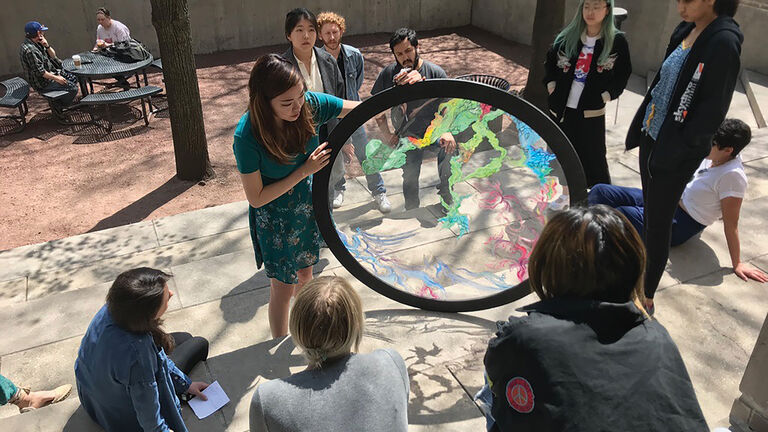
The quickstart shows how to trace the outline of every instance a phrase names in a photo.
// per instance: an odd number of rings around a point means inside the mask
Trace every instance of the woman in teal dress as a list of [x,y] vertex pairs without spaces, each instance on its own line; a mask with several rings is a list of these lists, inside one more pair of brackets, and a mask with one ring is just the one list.
[[322,241],[316,223],[312,204],[310,176],[327,165],[330,153],[326,143],[319,144],[317,130],[330,119],[342,117],[360,103],[321,93],[308,92],[301,74],[290,62],[275,54],[269,54],[258,58],[251,72],[249,83],[249,106],[236,127],[233,147],[238,169],[249,204],[249,225],[258,268],[263,265],[271,283],[269,310],[270,327],[273,338],[287,335],[290,298],[307,282],[312,279],[312,266],[317,262]]

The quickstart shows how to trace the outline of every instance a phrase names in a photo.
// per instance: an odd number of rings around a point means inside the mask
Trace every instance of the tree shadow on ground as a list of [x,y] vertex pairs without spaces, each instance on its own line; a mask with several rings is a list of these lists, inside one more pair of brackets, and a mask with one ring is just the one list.
[[174,176],[157,188],[141,198],[99,222],[86,232],[92,232],[142,221],[155,210],[183,193],[196,184],[195,182],[183,181]]

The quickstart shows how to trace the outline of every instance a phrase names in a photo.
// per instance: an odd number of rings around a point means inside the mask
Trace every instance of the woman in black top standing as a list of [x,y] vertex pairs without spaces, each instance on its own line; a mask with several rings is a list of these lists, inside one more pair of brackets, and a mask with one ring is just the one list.
[[605,121],[606,103],[619,97],[625,88],[632,70],[628,46],[623,34],[614,25],[614,0],[581,0],[579,8],[571,22],[559,33],[547,55],[545,83],[549,93],[548,103],[551,117],[558,123],[573,145],[584,168],[588,187],[601,183],[610,183],[610,176],[606,157],[605,134]]
[[701,162],[710,152],[714,133],[726,116],[739,73],[741,46],[744,37],[733,18],[740,0],[678,0],[678,10],[683,20],[673,32],[664,61],[630,127],[626,140],[626,150],[639,147],[639,164],[645,205],[644,212],[645,225],[643,234],[648,254],[645,276],[646,307],[652,314],[655,309],[653,299],[668,259],[673,218],[686,185]]

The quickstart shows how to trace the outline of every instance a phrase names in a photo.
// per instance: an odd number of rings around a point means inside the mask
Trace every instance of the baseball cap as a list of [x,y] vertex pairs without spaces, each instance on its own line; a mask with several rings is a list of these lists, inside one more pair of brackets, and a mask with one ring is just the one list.
[[48,28],[36,21],[32,21],[25,24],[25,33],[28,35],[32,36],[36,35],[38,31],[46,31],[49,29]]

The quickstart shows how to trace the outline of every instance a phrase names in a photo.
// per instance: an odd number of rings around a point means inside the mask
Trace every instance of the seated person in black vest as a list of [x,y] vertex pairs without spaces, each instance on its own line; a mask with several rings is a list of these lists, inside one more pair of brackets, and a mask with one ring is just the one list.
[[484,360],[487,382],[476,398],[486,409],[489,431],[704,431],[708,430],[687,371],[675,343],[662,325],[651,318],[642,307],[645,252],[642,241],[630,222],[617,211],[603,205],[586,208],[574,208],[556,214],[544,228],[529,260],[529,283],[541,301],[519,309],[528,315],[510,317],[508,322],[500,323],[496,337],[490,340]]

